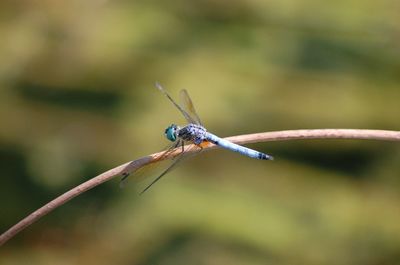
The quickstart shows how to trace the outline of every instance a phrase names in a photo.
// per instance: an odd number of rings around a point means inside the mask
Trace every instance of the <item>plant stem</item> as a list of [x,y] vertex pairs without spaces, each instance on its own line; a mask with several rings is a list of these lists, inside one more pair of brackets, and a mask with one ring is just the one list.
[[[61,195],[35,211],[29,215],[0,235],[0,246],[6,242],[24,229],[55,209],[77,196],[88,190],[93,188],[117,176],[125,174],[129,174],[150,163],[158,162],[161,152],[149,155],[121,165],[107,171],[75,187]],[[362,139],[388,141],[400,141],[400,131],[376,130],[350,129],[315,129],[313,130],[293,130],[269,132],[236,136],[225,138],[230,141],[239,144],[244,144],[260,142],[293,140],[306,139]],[[177,155],[181,152],[178,149],[167,156],[162,157],[162,159],[168,159]],[[203,148],[209,151],[217,146],[211,144]]]

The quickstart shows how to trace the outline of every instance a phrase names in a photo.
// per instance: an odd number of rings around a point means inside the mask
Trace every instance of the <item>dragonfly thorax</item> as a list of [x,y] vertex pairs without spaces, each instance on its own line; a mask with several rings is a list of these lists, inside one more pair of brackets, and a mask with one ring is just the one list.
[[177,132],[177,136],[185,141],[189,141],[194,143],[195,144],[200,144],[206,139],[206,135],[207,131],[206,130],[203,126],[197,124],[193,124],[191,123],[186,126],[182,128],[179,128]]
[[206,130],[203,126],[196,124],[189,124],[182,128],[174,124],[171,124],[170,126],[166,128],[165,133],[166,138],[171,141],[174,142],[179,138],[185,141],[189,141],[198,144],[202,143],[205,140],[206,136]]

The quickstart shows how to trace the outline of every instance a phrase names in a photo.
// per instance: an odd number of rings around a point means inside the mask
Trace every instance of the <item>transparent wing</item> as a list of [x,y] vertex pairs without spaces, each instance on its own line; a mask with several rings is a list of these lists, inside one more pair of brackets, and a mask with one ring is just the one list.
[[[176,148],[182,148],[184,142],[180,141],[179,143],[175,143],[161,155],[158,157],[156,162],[147,165],[141,168],[133,173],[129,177],[142,195],[145,192],[151,187],[159,180],[173,169],[180,163],[187,158],[191,157],[199,152],[203,148],[192,145],[185,145],[182,152],[177,156],[173,158],[169,159],[164,159],[166,156],[176,150]],[[120,186],[125,187],[128,175],[124,175],[121,180]],[[195,150],[192,149],[195,148]],[[190,154],[187,153],[190,152]]]
[[181,103],[185,111],[190,117],[193,122],[194,120],[196,124],[201,125],[202,125],[202,123],[195,109],[192,101],[187,91],[187,90],[184,89],[180,91]]
[[166,91],[159,83],[156,83],[155,85],[157,89],[158,89],[173,103],[178,110],[182,113],[186,120],[190,123],[197,123],[196,120],[191,117],[184,108],[182,108],[179,104],[175,102],[172,98]]
[[123,175],[120,181],[120,188],[124,188],[128,178],[132,179],[135,182],[140,182],[149,176],[152,175],[151,173],[157,169],[160,169],[168,167],[162,164],[167,164],[168,166],[170,160],[164,158],[167,156],[171,153],[180,145],[181,145],[181,143],[178,139],[178,141],[172,144],[173,145],[169,144],[166,148],[162,149],[165,150],[164,152],[155,159],[155,162],[148,164],[142,167],[131,173],[127,173]]

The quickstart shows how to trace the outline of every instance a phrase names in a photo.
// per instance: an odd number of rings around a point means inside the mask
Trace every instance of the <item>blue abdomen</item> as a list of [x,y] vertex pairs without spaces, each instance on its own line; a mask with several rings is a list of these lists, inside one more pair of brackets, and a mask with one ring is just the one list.
[[242,146],[236,144],[221,138],[215,135],[208,132],[207,132],[205,136],[206,140],[211,142],[219,146],[232,151],[237,152],[241,154],[252,158],[259,159],[267,160],[271,160],[274,158],[273,157],[258,151]]

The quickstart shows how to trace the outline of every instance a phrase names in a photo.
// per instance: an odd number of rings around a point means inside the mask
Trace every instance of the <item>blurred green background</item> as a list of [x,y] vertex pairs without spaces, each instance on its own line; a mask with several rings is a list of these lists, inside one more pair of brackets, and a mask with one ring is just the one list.
[[[172,122],[185,123],[180,114],[153,85],[158,80],[175,98],[182,87],[188,89],[207,128],[220,136],[288,129],[317,128],[359,128],[400,130],[400,49],[399,2],[390,0],[372,1],[247,1],[243,0],[225,1],[110,1],[100,0],[78,1],[6,1],[0,2],[0,169],[0,232],[4,231],[31,212],[67,190],[114,166],[160,150],[167,144],[162,131]],[[141,197],[131,185],[121,190],[116,179],[83,194],[32,225],[0,249],[0,264],[348,264],[400,264],[400,145],[386,142],[347,140],[314,140],[252,144],[253,148],[274,155],[275,161],[257,161],[222,150],[207,152],[180,166]]]

